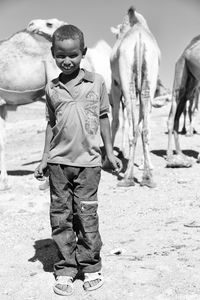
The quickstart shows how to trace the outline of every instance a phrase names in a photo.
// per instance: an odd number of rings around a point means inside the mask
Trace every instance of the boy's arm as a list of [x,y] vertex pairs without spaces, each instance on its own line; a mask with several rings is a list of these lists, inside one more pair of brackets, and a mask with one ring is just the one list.
[[104,115],[100,117],[100,125],[101,135],[104,145],[107,157],[111,164],[114,170],[116,170],[118,173],[122,168],[122,162],[114,155],[113,150],[111,139],[111,135],[110,124],[109,119],[107,114],[104,114]]
[[45,133],[45,143],[43,152],[42,159],[39,165],[36,169],[34,173],[34,175],[38,180],[42,180],[46,179],[44,177],[45,170],[47,169],[47,161],[49,153],[50,146],[50,142],[52,138],[52,129],[50,125],[50,123],[48,120]]
[[47,162],[48,154],[49,156],[50,142],[51,140],[53,135],[51,125],[50,127],[50,123],[48,120],[45,133],[45,143],[43,152],[42,161]]

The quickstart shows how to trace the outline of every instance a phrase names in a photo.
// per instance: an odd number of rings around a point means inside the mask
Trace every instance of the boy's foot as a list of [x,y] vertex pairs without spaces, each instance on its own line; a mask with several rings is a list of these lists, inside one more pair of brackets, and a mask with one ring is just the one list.
[[85,273],[84,275],[85,277],[83,287],[86,291],[90,291],[100,288],[103,284],[103,277],[100,272],[96,272],[94,273]]
[[59,295],[68,296],[72,294],[74,290],[73,283],[73,278],[69,276],[57,276],[56,279],[55,283],[53,287],[54,292]]

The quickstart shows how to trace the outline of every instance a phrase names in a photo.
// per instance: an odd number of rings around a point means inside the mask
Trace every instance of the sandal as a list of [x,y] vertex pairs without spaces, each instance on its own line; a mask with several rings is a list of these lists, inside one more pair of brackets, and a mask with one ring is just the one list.
[[[85,273],[84,275],[85,277],[83,286],[84,290],[89,291],[95,290],[99,288],[103,285],[104,282],[103,277],[100,272],[96,272],[94,273]],[[92,282],[95,281],[97,282],[93,285],[91,285],[91,281]],[[89,287],[88,285],[89,283]]]
[[69,276],[57,276],[56,279],[55,284],[54,282],[53,288],[54,292],[59,295],[68,296],[72,294],[74,290],[73,283],[73,278]]

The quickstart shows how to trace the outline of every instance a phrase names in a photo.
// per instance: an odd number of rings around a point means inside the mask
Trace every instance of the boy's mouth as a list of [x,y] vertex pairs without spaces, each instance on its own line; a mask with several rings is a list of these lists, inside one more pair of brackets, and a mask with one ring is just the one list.
[[69,71],[73,70],[73,67],[63,67],[65,66],[62,67],[63,71]]

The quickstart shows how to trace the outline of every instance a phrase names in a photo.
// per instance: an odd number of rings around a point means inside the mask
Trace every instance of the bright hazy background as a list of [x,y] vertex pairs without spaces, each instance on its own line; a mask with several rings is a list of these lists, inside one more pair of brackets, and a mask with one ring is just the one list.
[[110,31],[110,27],[121,23],[125,14],[129,7],[133,5],[146,19],[151,30],[157,40],[161,51],[162,57],[160,69],[160,76],[164,84],[171,89],[173,84],[174,70],[175,63],[178,58],[186,46],[194,36],[200,34],[200,0],[137,0],[133,1],[123,0],[66,0],[0,0],[0,40],[5,39],[17,31],[24,29],[30,20],[38,18],[44,19],[53,18],[57,18],[80,27],[84,33],[87,46],[91,47],[100,39],[105,39],[112,47],[115,41],[115,38]]

